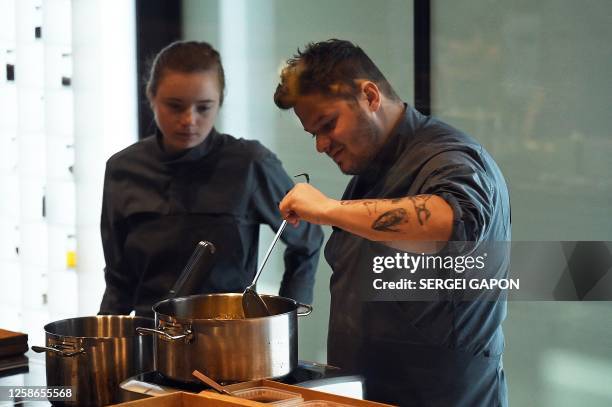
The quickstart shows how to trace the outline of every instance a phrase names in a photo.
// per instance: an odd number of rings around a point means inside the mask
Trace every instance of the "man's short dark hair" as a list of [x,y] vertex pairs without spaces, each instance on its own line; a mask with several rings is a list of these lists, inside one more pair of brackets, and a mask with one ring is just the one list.
[[293,57],[287,60],[287,64],[281,74],[281,81],[276,90],[274,96],[275,104],[282,109],[294,108],[297,97],[317,93],[327,96],[351,99],[355,98],[359,91],[359,80],[368,80],[374,82],[385,96],[393,100],[399,100],[398,96],[380,70],[361,48],[346,40],[332,39],[326,41],[307,44],[303,52],[299,49]]

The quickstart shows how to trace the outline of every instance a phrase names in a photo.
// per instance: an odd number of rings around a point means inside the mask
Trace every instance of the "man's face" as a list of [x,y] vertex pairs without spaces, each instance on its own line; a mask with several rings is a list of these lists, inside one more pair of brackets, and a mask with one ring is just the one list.
[[367,105],[363,102],[330,97],[319,94],[312,94],[299,97],[294,107],[294,111],[302,123],[304,130],[312,134],[316,140],[316,148],[318,152],[327,154],[337,165],[344,174],[356,175],[365,170],[380,147],[382,136],[380,130],[368,115]]

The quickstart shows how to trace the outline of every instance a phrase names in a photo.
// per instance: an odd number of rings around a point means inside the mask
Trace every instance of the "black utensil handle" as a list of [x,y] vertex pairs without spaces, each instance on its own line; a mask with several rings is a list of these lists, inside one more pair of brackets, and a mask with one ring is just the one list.
[[212,267],[213,263],[213,256],[215,252],[215,247],[211,242],[205,241],[201,241],[197,244],[195,249],[181,273],[169,293],[168,299],[174,298],[180,296],[195,294],[206,276]]

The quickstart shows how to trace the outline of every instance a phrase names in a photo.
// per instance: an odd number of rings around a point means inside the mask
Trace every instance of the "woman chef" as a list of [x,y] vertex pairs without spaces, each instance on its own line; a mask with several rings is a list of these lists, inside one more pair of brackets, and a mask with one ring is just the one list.
[[[112,156],[106,165],[101,221],[101,233],[106,264],[105,271],[106,288],[100,308],[100,314],[127,314],[134,310],[137,315],[152,315],[152,306],[167,295],[196,245],[201,240],[211,241],[216,248],[214,265],[200,286],[199,293],[240,292],[253,280],[257,264],[259,225],[265,223],[277,230],[282,220],[277,204],[293,185],[276,156],[256,141],[235,138],[217,131],[214,126],[223,100],[225,80],[219,53],[206,42],[172,42],[154,58],[147,84],[147,96],[155,116],[156,132]],[[314,278],[323,236],[320,227],[303,222],[298,228],[286,228],[281,238],[288,245],[284,256],[285,268],[279,294],[306,303],[312,303]]]

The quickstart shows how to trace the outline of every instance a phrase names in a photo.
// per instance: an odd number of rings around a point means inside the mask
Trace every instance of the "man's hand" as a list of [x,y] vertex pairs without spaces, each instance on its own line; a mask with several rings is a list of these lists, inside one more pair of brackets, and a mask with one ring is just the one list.
[[338,201],[329,198],[308,183],[298,183],[287,194],[279,204],[279,208],[284,219],[285,219],[294,226],[298,226],[300,219],[314,224],[324,225],[329,224],[326,220],[326,214]]

